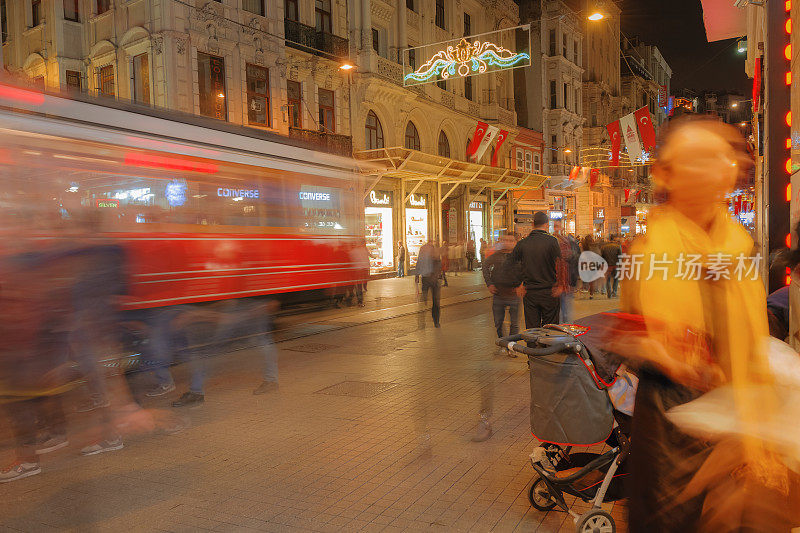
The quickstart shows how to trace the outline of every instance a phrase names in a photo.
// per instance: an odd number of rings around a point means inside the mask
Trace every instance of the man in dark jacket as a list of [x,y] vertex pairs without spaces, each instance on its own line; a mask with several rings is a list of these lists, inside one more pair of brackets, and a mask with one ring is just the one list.
[[[521,269],[518,263],[510,259],[510,254],[516,244],[513,236],[505,234],[501,237],[498,249],[484,261],[482,266],[483,276],[486,284],[493,296],[492,306],[494,321],[497,332],[498,338],[503,337],[503,324],[505,317],[505,311],[508,307],[510,326],[510,335],[518,334],[519,290],[522,283]],[[507,353],[502,347],[500,352]]]
[[556,264],[561,255],[560,247],[557,239],[548,233],[546,229],[549,223],[549,219],[546,213],[539,211],[534,214],[533,222],[534,228],[532,232],[518,243],[510,255],[513,260],[521,263],[523,281],[525,292],[523,300],[525,316],[526,329],[540,327],[546,324],[558,322],[560,309],[560,292]]

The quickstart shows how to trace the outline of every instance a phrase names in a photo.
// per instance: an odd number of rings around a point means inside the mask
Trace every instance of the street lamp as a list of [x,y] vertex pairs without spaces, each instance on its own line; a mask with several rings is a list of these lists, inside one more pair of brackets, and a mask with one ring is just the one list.
[[565,148],[567,149],[564,149],[564,153],[567,154],[573,153],[571,152],[573,151],[569,148]]
[[594,12],[594,13],[588,16],[588,20],[593,21],[597,21],[601,20],[605,17],[602,13],[598,12]]
[[341,68],[339,69],[346,71],[350,70],[354,68],[354,65],[353,65],[349,63],[344,63],[338,67]]
[[731,104],[731,108],[737,108],[738,106],[738,102],[734,102]]

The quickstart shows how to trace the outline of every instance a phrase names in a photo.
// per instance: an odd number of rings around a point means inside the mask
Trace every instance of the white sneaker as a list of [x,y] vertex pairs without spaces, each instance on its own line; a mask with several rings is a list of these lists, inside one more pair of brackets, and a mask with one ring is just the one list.
[[83,448],[80,453],[85,456],[94,455],[106,452],[119,450],[124,447],[123,442],[121,437],[117,437],[116,439],[107,439],[93,444]]
[[41,473],[41,469],[38,463],[29,463],[17,462],[0,471],[0,483],[5,483],[10,482],[35,475]]
[[175,390],[175,386],[174,382],[171,382],[167,384],[161,384],[157,385],[153,388],[146,392],[146,396],[151,397],[157,397],[166,394]]

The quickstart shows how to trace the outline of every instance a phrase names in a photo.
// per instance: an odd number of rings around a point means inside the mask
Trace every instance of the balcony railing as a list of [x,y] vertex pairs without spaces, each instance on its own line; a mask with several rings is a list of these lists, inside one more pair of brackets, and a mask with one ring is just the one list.
[[290,138],[298,139],[303,141],[308,144],[310,148],[325,152],[348,157],[352,156],[352,137],[328,132],[290,127],[289,132]]
[[308,26],[292,20],[285,19],[285,39],[288,46],[314,54],[333,59],[339,59],[349,56],[349,43],[347,39],[325,32],[318,32],[315,27]]

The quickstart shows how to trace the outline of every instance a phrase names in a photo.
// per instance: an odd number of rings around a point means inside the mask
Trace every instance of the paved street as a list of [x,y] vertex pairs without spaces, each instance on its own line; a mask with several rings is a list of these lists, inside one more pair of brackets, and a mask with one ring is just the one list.
[[[468,531],[575,531],[573,522],[564,512],[543,513],[530,508],[526,492],[533,473],[528,457],[536,444],[530,436],[528,414],[529,388],[526,362],[497,355],[487,293],[477,272],[457,276],[443,294],[442,328],[433,328],[429,313],[420,313],[411,278],[371,282],[366,307],[324,311],[284,318],[279,326],[280,391],[257,397],[250,392],[260,381],[261,362],[257,350],[243,350],[213,358],[203,407],[180,411],[167,406],[186,386],[186,368],[176,368],[178,390],[166,397],[144,401],[158,421],[178,411],[188,427],[178,432],[157,431],[127,438],[124,450],[91,457],[79,457],[81,433],[71,438],[71,446],[43,457],[43,474],[0,486],[0,531],[34,531],[62,530],[87,531]],[[472,443],[483,387],[494,390],[493,435],[486,443]],[[576,301],[577,316],[611,309],[618,301],[603,298]],[[612,512],[624,532],[624,510],[617,504]],[[80,415],[73,415],[75,427],[81,427]],[[2,459],[10,459],[5,446]]]

